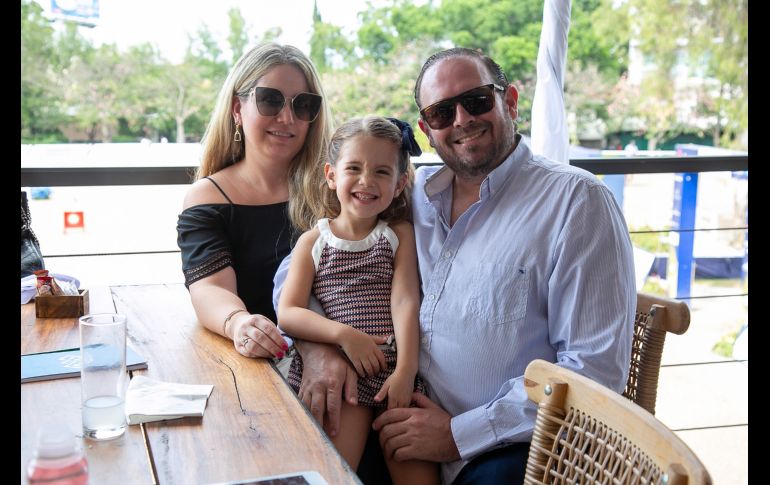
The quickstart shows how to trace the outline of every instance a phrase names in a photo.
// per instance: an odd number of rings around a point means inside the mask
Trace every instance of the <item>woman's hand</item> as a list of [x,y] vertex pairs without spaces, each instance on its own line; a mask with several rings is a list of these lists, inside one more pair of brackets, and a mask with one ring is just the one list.
[[402,408],[407,408],[410,406],[414,387],[415,374],[401,371],[397,369],[387,378],[379,392],[375,395],[374,400],[378,402],[382,401],[387,396],[387,409]]
[[340,340],[341,347],[355,368],[359,376],[372,376],[387,368],[386,360],[384,355],[377,345],[382,339],[381,337],[374,337],[352,327],[346,326]]
[[235,349],[244,356],[252,358],[258,357],[265,358],[283,358],[284,352],[288,349],[288,345],[278,330],[275,324],[267,318],[258,314],[249,314],[244,312],[234,316],[232,320],[232,337]]

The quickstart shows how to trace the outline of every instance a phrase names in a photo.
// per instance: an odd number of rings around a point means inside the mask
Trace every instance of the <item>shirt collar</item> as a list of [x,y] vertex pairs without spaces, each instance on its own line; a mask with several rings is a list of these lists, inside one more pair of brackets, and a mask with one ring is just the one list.
[[[520,134],[516,133],[515,136],[517,143],[516,147],[510,155],[483,180],[480,189],[480,197],[482,200],[493,195],[504,186],[509,177],[513,175],[524,162],[532,159],[533,156],[530,148],[523,139]],[[451,188],[455,173],[447,166],[445,165],[427,179],[424,185],[424,189],[427,199],[433,201],[437,195]]]

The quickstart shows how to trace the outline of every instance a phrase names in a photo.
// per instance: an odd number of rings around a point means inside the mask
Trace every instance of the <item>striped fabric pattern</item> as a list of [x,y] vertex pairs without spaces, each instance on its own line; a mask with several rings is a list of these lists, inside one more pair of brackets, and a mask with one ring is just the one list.
[[[383,233],[370,248],[358,251],[354,251],[338,248],[331,244],[332,240],[327,240],[322,250],[312,290],[329,319],[349,325],[368,334],[386,336],[393,334],[394,330],[391,315],[391,291],[393,275],[393,249],[387,237]],[[384,351],[388,368],[377,375],[358,379],[358,404],[376,407],[386,407],[387,402],[376,403],[373,399],[389,375],[395,370],[396,360],[396,353],[389,350]],[[289,372],[289,384],[298,392],[300,386],[303,366],[301,356],[296,353]],[[416,389],[422,389],[421,382]]]
[[313,292],[321,304],[328,318],[351,325],[358,329],[374,335],[389,335],[393,330],[390,309],[391,284],[393,275],[393,259],[390,244],[385,237],[381,236],[375,245],[368,250],[359,252],[339,250],[327,244],[323,250],[313,288]]

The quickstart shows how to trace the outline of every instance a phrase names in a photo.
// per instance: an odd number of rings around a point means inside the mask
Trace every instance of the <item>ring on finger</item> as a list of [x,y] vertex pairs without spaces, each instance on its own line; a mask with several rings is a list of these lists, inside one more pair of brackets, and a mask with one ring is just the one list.
[[245,336],[241,339],[241,343],[244,348],[251,339],[249,338],[251,337]]

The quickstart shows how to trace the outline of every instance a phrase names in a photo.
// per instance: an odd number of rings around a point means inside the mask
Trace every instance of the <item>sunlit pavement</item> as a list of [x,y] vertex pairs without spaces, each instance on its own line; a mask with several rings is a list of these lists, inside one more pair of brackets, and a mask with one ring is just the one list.
[[[746,297],[691,300],[691,323],[687,332],[681,336],[668,334],[664,348],[659,383],[656,416],[671,429],[709,428],[676,432],[706,464],[715,484],[744,485],[748,483],[748,426],[730,426],[748,423],[748,363],[739,363],[713,353],[712,347],[725,335],[735,331],[745,322],[747,311]],[[696,284],[693,291],[697,294],[740,293]],[[716,361],[726,362],[698,365],[680,365]]]

